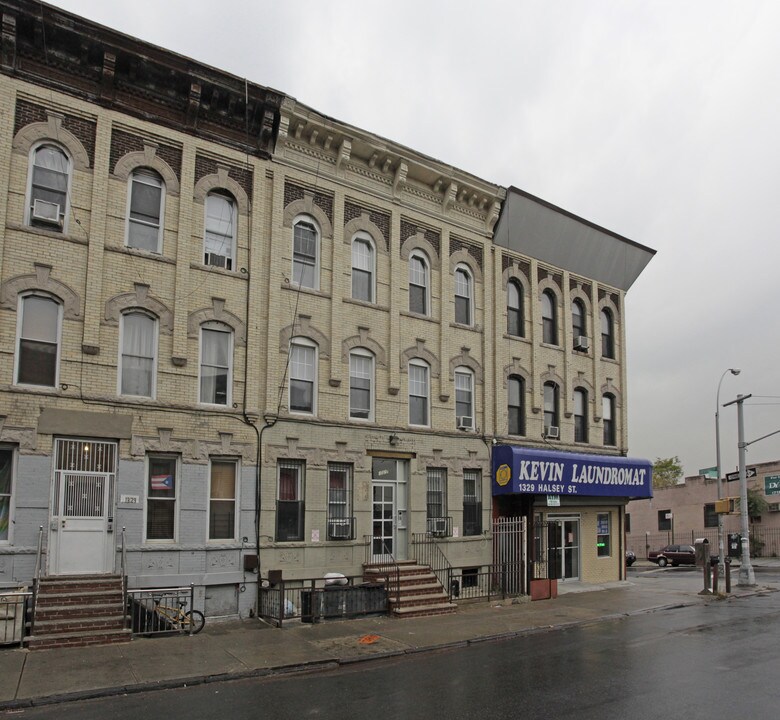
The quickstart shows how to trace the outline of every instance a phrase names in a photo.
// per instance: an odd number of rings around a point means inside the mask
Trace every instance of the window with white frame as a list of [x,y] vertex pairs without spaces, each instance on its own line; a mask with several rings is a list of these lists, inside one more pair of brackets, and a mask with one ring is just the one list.
[[542,341],[547,344],[558,345],[557,339],[558,335],[557,321],[556,298],[552,291],[546,289],[542,294],[541,300],[542,312]]
[[507,285],[507,333],[512,336],[519,337],[524,337],[524,320],[523,297],[522,286],[515,280],[510,280]]
[[411,360],[408,365],[409,403],[409,425],[429,426],[429,367],[420,360]]
[[615,410],[615,400],[613,395],[607,393],[602,396],[602,413],[603,435],[603,444],[610,446],[616,445],[616,434],[614,418]]
[[60,231],[64,228],[68,203],[71,164],[67,155],[59,148],[50,144],[41,144],[33,152],[31,160],[29,199],[27,214],[29,225],[55,231]]
[[316,414],[317,377],[317,346],[312,342],[304,338],[296,338],[290,343],[289,381],[289,412]]
[[201,403],[217,405],[229,405],[231,400],[230,393],[232,381],[232,329],[221,323],[212,321],[202,324],[201,329],[200,399]]
[[216,190],[209,193],[206,198],[205,209],[204,258],[204,264],[232,270],[236,235],[236,204],[232,196],[223,191]]
[[464,469],[463,508],[463,536],[473,536],[482,534],[481,470],[478,469]]
[[447,485],[447,468],[433,467],[428,467],[426,473],[427,488],[426,493],[426,516],[427,532],[435,534],[444,534],[447,530],[447,499],[446,495]]
[[12,500],[14,487],[15,467],[15,451],[13,447],[0,445],[0,543],[6,543],[11,540],[12,516]]
[[525,381],[520,375],[513,375],[508,378],[508,431],[510,435],[524,436],[526,434],[525,425]]
[[469,270],[463,266],[459,266],[455,271],[455,322],[461,324],[468,325],[472,325],[473,321],[473,282],[471,274]]
[[352,299],[368,302],[374,302],[374,296],[375,258],[374,247],[368,236],[360,235],[353,239],[352,244]]
[[233,540],[236,536],[237,498],[237,462],[232,460],[222,460],[212,459],[210,463],[209,529],[208,540]]
[[428,315],[430,311],[430,295],[429,288],[430,282],[429,265],[427,260],[423,254],[419,252],[415,252],[410,255],[409,260],[409,311],[421,315]]
[[582,389],[578,389],[574,391],[574,418],[575,442],[588,443],[588,426],[587,417],[588,395],[586,390]]
[[574,349],[584,349],[582,340],[587,334],[585,306],[580,299],[574,299],[571,306],[572,318],[572,330]]
[[304,540],[304,499],[305,477],[305,462],[301,460],[278,460],[278,476],[276,538],[277,542],[300,541]]
[[544,410],[544,417],[545,435],[552,435],[551,428],[556,428],[556,432],[559,427],[559,388],[557,384],[553,382],[546,382],[543,388]]
[[133,396],[154,397],[155,389],[155,373],[157,342],[157,320],[146,313],[135,311],[124,313],[121,318],[121,329],[122,347],[120,359],[120,394]]
[[60,348],[60,333],[62,310],[60,303],[47,296],[35,294],[20,296],[18,327],[17,333],[16,384],[50,387],[56,387],[58,380],[58,371]]
[[373,419],[374,357],[368,351],[357,349],[350,352],[350,392],[349,401],[350,405],[349,414],[351,419],[369,420]]
[[304,288],[318,289],[319,283],[318,273],[319,265],[319,231],[314,221],[309,218],[301,218],[294,223],[293,230],[293,283]]
[[174,541],[176,537],[176,529],[178,477],[178,462],[175,456],[165,456],[149,455],[148,460],[148,466],[146,508],[146,540]]
[[351,503],[352,465],[347,463],[328,463],[328,521],[327,536],[328,540],[352,539],[353,535]]
[[473,390],[474,382],[474,376],[470,369],[460,368],[454,372],[455,388],[456,426],[459,429],[473,430],[475,426],[474,407],[474,394]]
[[615,355],[614,330],[614,326],[612,314],[608,308],[601,311],[600,316],[602,344],[602,356],[610,359],[614,359]]
[[153,171],[145,168],[139,168],[133,172],[130,178],[128,208],[127,247],[142,249],[155,253],[160,253],[162,244],[162,224],[164,201],[164,184],[161,177]]

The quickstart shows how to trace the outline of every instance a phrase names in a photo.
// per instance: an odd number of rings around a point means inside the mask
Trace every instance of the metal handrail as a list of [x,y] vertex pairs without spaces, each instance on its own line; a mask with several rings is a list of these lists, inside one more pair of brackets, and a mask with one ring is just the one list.
[[449,601],[452,601],[452,580],[453,572],[451,564],[434,537],[426,533],[413,533],[411,547],[414,560],[419,563],[429,566],[447,593]]
[[122,599],[125,624],[127,624],[128,616],[128,612],[127,591],[128,587],[126,571],[126,526],[123,525],[121,535],[120,568],[121,581],[122,585]]
[[[366,564],[372,564],[376,569],[379,576],[383,575],[389,598],[394,589],[395,593],[396,604],[400,603],[400,569],[398,563],[393,554],[384,544],[381,561],[376,562],[371,560],[372,556],[371,550],[374,539],[372,535],[365,535],[364,538],[366,545]],[[391,587],[391,575],[394,571],[394,587]]]
[[39,582],[42,563],[43,545],[43,526],[40,524],[35,564],[33,576],[30,614],[30,635],[34,634],[35,611],[39,587]]

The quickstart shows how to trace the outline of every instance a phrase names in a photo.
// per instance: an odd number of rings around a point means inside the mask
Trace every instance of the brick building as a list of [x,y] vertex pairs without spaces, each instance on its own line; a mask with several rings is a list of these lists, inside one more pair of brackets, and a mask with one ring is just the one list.
[[[335,571],[355,576],[371,558],[408,558],[414,535],[436,536],[453,567],[482,567],[493,561],[491,517],[506,513],[558,523],[571,579],[597,581],[622,578],[623,506],[633,491],[624,485],[576,498],[534,486],[493,502],[493,448],[535,449],[544,462],[578,454],[619,467],[627,451],[624,296],[653,252],[516,189],[506,189],[388,140],[320,114],[299,101],[39,3],[4,1],[0,75],[0,385],[0,582],[7,586],[31,580],[40,533],[46,574],[117,572],[124,544],[130,587],[195,583],[198,605],[209,615],[245,615],[255,608],[257,577],[274,568],[293,581]],[[549,511],[543,500],[561,494],[563,511]]]

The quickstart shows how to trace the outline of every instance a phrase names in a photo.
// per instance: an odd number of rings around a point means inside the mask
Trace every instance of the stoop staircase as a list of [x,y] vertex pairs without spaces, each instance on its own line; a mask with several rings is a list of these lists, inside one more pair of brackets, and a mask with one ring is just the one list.
[[388,604],[390,612],[393,616],[407,618],[455,613],[457,606],[449,600],[449,596],[429,566],[419,564],[414,561],[400,561],[392,564],[382,563],[364,565],[363,581],[376,582],[387,582],[388,590]]
[[126,628],[123,604],[122,577],[118,575],[73,575],[69,576],[44,577],[39,580],[34,617],[33,632],[27,639],[27,648],[32,649],[42,649],[119,643],[131,640],[131,630]]

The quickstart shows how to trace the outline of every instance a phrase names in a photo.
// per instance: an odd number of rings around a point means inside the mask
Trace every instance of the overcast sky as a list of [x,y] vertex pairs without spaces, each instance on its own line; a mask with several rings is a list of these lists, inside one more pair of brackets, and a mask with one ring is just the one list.
[[[722,381],[721,403],[752,392],[744,410],[747,441],[780,429],[780,337],[777,323],[780,216],[780,4],[774,0],[533,1],[493,2],[298,0],[294,2],[174,0],[56,0],[53,4],[116,29],[287,94],[325,114],[374,132],[496,183],[518,187],[658,251],[627,296],[629,453],[649,459],[679,455],[688,475],[715,464],[714,421],[718,383],[725,369],[739,367],[742,374]],[[723,471],[733,470],[738,460],[735,406],[721,409]],[[779,434],[749,447],[748,463],[780,459]]]

